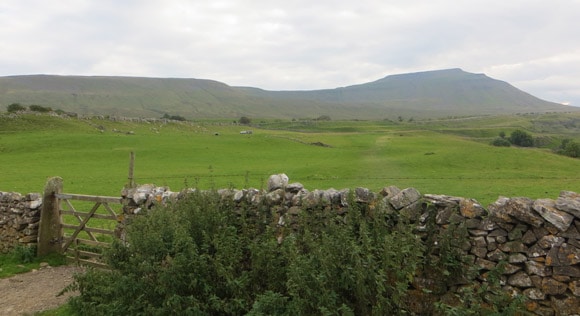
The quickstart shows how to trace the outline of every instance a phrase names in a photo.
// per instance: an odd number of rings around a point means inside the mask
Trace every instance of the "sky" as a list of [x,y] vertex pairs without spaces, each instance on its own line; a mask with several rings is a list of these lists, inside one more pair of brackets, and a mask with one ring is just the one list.
[[341,87],[373,81],[394,74],[453,68],[458,68],[508,82],[520,89],[546,100],[580,107],[580,0],[350,0],[206,0],[1,0],[0,5],[0,76],[35,74],[130,76],[212,79],[234,86],[248,86],[271,90],[309,90]]

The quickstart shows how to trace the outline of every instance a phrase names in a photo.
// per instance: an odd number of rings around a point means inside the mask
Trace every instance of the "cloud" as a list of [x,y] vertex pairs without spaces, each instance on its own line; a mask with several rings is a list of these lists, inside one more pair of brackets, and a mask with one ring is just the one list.
[[96,75],[117,75],[208,78],[234,85],[254,86],[269,89],[311,89],[330,88],[372,81],[390,74],[457,67],[473,72],[483,73],[508,82],[535,95],[555,101],[565,98],[580,103],[578,73],[580,42],[576,34],[579,22],[580,2],[576,0],[562,0],[557,3],[535,0],[490,1],[458,0],[429,1],[423,0],[396,1],[374,0],[347,1],[341,0],[304,1],[228,0],[205,1],[169,0],[136,0],[114,1],[66,0],[55,2],[35,0],[4,0],[0,5],[0,50],[0,75],[41,73]]

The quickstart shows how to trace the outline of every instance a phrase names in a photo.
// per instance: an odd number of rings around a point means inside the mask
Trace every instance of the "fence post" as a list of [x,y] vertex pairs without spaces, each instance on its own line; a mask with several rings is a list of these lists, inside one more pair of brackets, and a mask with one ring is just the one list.
[[62,193],[63,181],[61,177],[52,177],[47,180],[44,191],[41,213],[39,226],[37,250],[37,256],[43,256],[52,253],[61,253],[62,251],[60,240],[61,236],[60,217],[60,207],[58,198],[56,198],[56,193]]

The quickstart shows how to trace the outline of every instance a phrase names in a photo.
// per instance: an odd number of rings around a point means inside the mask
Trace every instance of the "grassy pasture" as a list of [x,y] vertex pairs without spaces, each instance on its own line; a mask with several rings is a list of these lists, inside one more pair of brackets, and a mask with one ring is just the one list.
[[[185,187],[216,188],[264,187],[268,176],[275,173],[286,173],[292,182],[300,182],[310,189],[366,187],[375,191],[385,186],[414,187],[423,193],[444,194],[475,198],[486,206],[500,195],[555,198],[561,190],[580,191],[580,160],[556,155],[547,149],[497,148],[487,144],[502,131],[509,133],[518,128],[525,129],[537,135],[580,138],[574,123],[562,128],[562,122],[574,122],[577,116],[529,117],[523,116],[470,118],[398,123],[383,121],[354,121],[304,122],[278,121],[259,122],[252,135],[240,135],[239,131],[251,128],[233,125],[231,121],[210,121],[181,124],[141,123],[67,119],[44,116],[0,117],[0,191],[41,192],[48,176],[63,177],[65,192],[117,196],[127,181],[129,154],[133,150],[136,155],[135,176],[137,184],[152,183],[169,186],[174,192]],[[541,126],[542,131],[533,128]]]

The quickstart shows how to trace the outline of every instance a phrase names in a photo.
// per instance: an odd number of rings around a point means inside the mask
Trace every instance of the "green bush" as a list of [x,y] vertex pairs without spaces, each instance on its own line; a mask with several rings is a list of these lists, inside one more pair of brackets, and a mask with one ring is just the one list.
[[20,244],[18,245],[12,249],[11,253],[15,261],[21,263],[25,264],[28,263],[32,263],[36,257],[36,247],[34,246],[22,245]]
[[[334,209],[321,207],[314,210],[304,210],[297,216],[286,215],[287,227],[277,227],[277,218],[267,205],[235,206],[214,194],[193,193],[187,199],[165,208],[155,209],[146,215],[135,217],[128,227],[126,243],[117,241],[106,255],[111,271],[93,270],[75,277],[75,281],[69,290],[79,290],[80,294],[69,301],[71,308],[85,315],[357,315],[397,315],[409,313],[416,297],[410,297],[409,289],[418,272],[428,267],[444,273],[445,282],[462,273],[461,259],[457,254],[455,246],[442,247],[436,251],[447,255],[444,260],[430,261],[425,258],[436,250],[426,247],[422,239],[412,232],[414,227],[383,207],[358,204],[351,198],[347,215],[338,215]],[[458,239],[454,232],[441,243],[451,243]],[[276,236],[284,236],[280,243]]]
[[528,133],[524,131],[520,130],[514,130],[510,135],[509,139],[511,143],[517,146],[524,147],[533,147],[534,145],[534,140],[532,136]]
[[45,113],[47,112],[51,112],[52,110],[52,108],[50,107],[46,107],[39,105],[30,105],[29,107],[30,111],[37,112]]
[[26,107],[18,103],[13,103],[7,106],[7,112],[12,113],[21,111],[25,111],[26,109]]
[[507,139],[499,137],[493,140],[491,144],[494,146],[501,147],[509,147],[511,146],[511,142]]
[[575,158],[579,158],[580,156],[580,144],[573,141],[573,140],[569,139],[566,139],[562,140],[561,144],[557,151],[560,154]]

